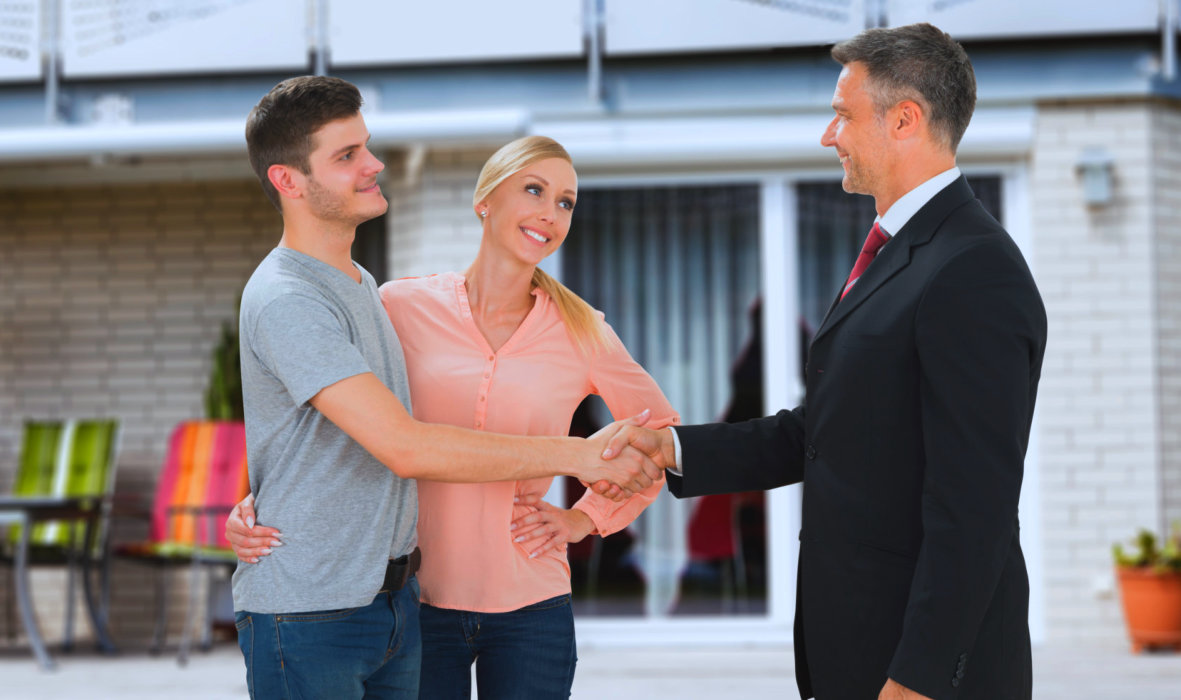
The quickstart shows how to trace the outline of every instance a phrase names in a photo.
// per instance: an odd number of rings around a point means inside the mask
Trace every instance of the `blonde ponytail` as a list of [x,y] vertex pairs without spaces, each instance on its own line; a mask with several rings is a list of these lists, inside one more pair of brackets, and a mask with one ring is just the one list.
[[[539,268],[533,272],[532,285],[547,293],[553,300],[568,331],[583,354],[589,356],[611,349],[612,343],[603,323],[594,309],[576,294]],[[473,196],[473,205],[477,205],[489,196],[494,189],[509,177],[535,162],[551,158],[560,158],[572,164],[569,154],[559,143],[545,136],[533,135],[517,139],[503,146],[490,157],[481,170]]]
[[600,319],[598,313],[584,300],[538,267],[533,273],[532,284],[547,293],[554,301],[565,326],[582,353],[588,356],[611,350],[613,344],[606,331],[604,322]]

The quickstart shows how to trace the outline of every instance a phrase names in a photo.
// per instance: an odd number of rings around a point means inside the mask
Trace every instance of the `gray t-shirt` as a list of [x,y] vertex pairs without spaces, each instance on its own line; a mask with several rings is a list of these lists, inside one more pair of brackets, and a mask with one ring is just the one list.
[[241,360],[250,484],[259,523],[279,528],[284,544],[255,564],[239,563],[233,578],[234,609],[271,614],[358,607],[370,604],[382,584],[388,559],[408,553],[416,544],[417,497],[415,481],[401,479],[307,402],[325,387],[358,374],[373,372],[411,410],[402,346],[382,306],[373,277],[359,266],[362,283],[313,257],[285,248],[276,248],[259,264],[243,291],[240,316]]

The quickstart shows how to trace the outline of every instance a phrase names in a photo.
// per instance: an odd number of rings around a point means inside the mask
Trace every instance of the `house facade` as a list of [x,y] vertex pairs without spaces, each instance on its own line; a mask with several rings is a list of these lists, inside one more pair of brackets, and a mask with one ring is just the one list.
[[[697,0],[549,0],[540,13],[533,3],[438,0],[422,8],[376,9],[361,0],[312,0],[298,13],[284,0],[205,0],[194,2],[32,0],[0,6],[0,274],[0,488],[10,483],[24,418],[110,414],[123,422],[118,491],[151,495],[172,426],[200,414],[212,349],[250,271],[278,240],[281,224],[247,166],[242,135],[245,116],[261,95],[285,76],[333,74],[359,85],[390,210],[359,233],[356,257],[380,279],[464,269],[481,234],[470,204],[478,168],[499,145],[524,134],[546,134],[567,146],[580,176],[580,200],[569,242],[548,268],[601,310],[690,423],[719,419],[753,389],[766,413],[800,401],[799,368],[808,338],[851,264],[873,213],[869,199],[842,193],[837,158],[819,145],[839,67],[827,56],[830,45],[867,27],[932,21],[963,42],[975,66],[980,101],[957,158],[983,202],[1003,222],[1030,262],[1049,314],[1049,340],[1021,502],[1022,536],[1031,576],[1031,625],[1036,643],[1124,644],[1109,548],[1142,526],[1160,530],[1181,516],[1181,226],[1181,83],[1176,76],[1177,1],[1133,0],[1115,5],[1057,0]],[[581,641],[588,643],[790,642],[800,487],[723,503],[658,501],[621,540],[572,552]],[[114,571],[112,622],[117,639],[136,639],[149,624],[137,614],[152,589],[142,571],[120,563]],[[45,571],[37,578],[39,612],[51,638],[60,614],[60,573]],[[737,371],[754,353],[760,357],[754,376]],[[601,407],[587,406],[590,423],[605,421]]]

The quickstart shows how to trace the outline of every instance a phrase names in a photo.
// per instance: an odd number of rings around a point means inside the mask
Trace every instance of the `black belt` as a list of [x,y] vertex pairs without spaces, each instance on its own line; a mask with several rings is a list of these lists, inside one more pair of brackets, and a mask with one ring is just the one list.
[[383,583],[379,592],[395,592],[401,589],[409,578],[419,569],[421,561],[421,554],[418,546],[408,555],[404,555],[396,559],[389,559]]

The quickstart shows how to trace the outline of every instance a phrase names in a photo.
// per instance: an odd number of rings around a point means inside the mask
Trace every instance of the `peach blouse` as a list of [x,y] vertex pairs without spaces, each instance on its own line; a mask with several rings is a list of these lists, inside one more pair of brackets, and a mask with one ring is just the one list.
[[[567,332],[554,302],[544,291],[534,289],[535,304],[512,337],[494,353],[473,320],[463,276],[457,272],[388,282],[380,288],[381,297],[403,347],[409,378],[413,415],[419,420],[508,434],[558,436],[568,434],[573,413],[588,394],[600,394],[614,417],[623,418],[649,408],[653,412],[650,427],[664,427],[680,420],[652,378],[633,360],[608,325],[608,333],[616,348],[591,358],[582,355]],[[572,591],[565,545],[530,560],[526,546],[537,542],[513,543],[510,521],[534,508],[513,504],[514,494],[548,491],[552,477],[525,481],[458,484],[419,481],[418,537],[423,556],[419,577],[423,602],[437,607],[482,612],[507,612]],[[597,534],[608,535],[625,527],[659,494],[663,481],[619,504],[589,491],[574,505],[593,520]]]

